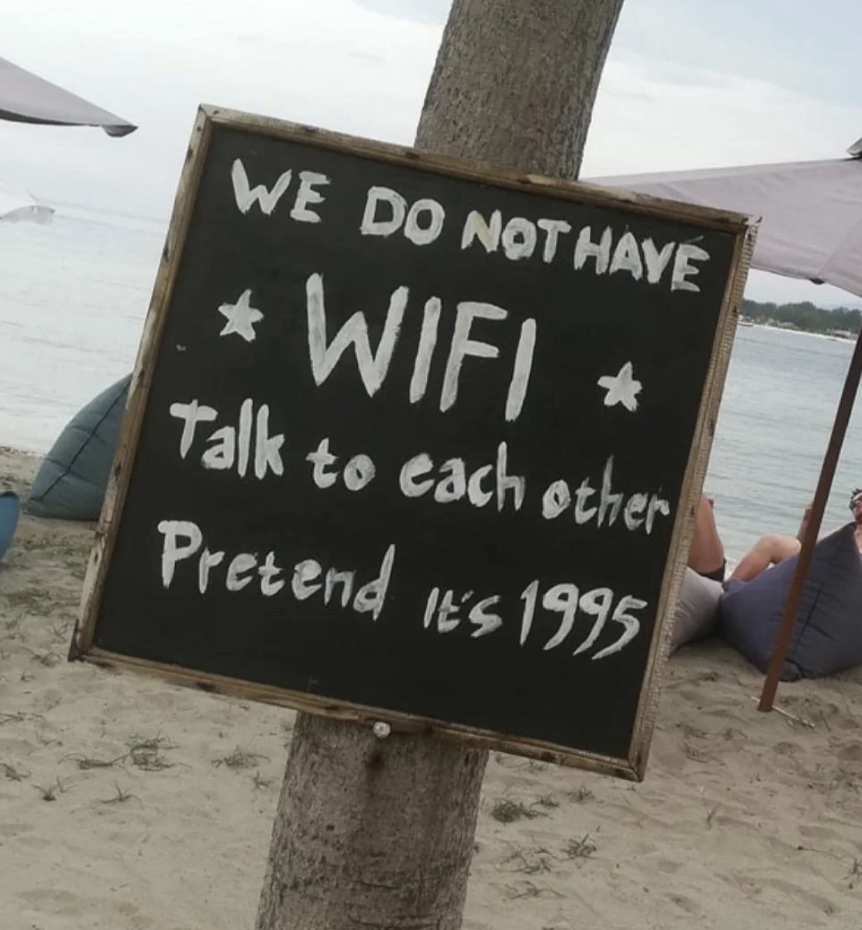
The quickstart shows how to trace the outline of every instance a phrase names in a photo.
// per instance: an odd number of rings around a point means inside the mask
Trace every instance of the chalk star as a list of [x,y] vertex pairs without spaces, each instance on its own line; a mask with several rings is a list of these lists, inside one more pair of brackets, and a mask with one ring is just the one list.
[[240,336],[248,342],[254,341],[256,337],[254,324],[263,319],[263,314],[257,309],[250,305],[251,289],[246,289],[235,304],[224,303],[217,309],[228,321],[219,334],[223,336],[234,333]]
[[598,386],[607,391],[604,401],[604,405],[609,407],[622,403],[628,410],[633,412],[637,409],[638,403],[636,396],[642,390],[642,384],[633,378],[633,368],[631,362],[627,362],[615,376],[604,376],[598,379]]

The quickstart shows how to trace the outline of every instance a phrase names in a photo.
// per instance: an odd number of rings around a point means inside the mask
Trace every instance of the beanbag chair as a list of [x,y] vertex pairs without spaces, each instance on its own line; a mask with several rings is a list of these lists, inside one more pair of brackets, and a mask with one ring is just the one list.
[[714,630],[717,622],[719,601],[724,590],[721,583],[700,575],[689,567],[686,567],[672,623],[670,650],[671,654],[684,644],[706,637]]
[[[862,559],[854,538],[855,525],[851,523],[816,543],[802,594],[788,651],[781,674],[781,680],[786,681],[820,677],[862,664]],[[798,560],[798,556],[776,565],[748,583],[728,581],[719,604],[719,634],[763,673],[768,668],[787,597]]]
[[11,545],[17,526],[20,510],[20,503],[17,495],[12,490],[2,490],[0,494],[0,561]]
[[30,490],[25,506],[26,512],[36,517],[94,521],[100,517],[131,378],[129,374],[103,391],[78,412],[61,433],[43,462]]

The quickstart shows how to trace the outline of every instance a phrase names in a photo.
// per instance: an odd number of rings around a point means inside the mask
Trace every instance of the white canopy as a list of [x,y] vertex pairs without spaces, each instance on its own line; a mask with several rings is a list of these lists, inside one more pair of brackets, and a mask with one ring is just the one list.
[[123,136],[135,131],[135,126],[107,111],[17,66],[5,59],[0,58],[0,119],[18,122],[53,125],[101,127],[110,136]]
[[861,140],[848,150],[853,157],[844,159],[587,179],[590,183],[762,217],[752,264],[754,268],[789,277],[831,284],[862,298],[862,144]]
[[40,223],[50,223],[53,217],[54,208],[39,203],[28,193],[11,187],[0,181],[0,222],[9,222],[32,221]]

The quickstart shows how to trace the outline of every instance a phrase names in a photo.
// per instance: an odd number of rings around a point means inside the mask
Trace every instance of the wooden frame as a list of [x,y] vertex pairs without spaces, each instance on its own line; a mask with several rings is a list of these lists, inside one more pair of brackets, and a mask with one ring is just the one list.
[[[112,469],[83,588],[80,618],[73,635],[68,659],[83,660],[102,666],[157,675],[169,682],[357,722],[388,721],[396,732],[434,735],[635,780],[643,778],[656,717],[660,680],[671,634],[668,618],[674,609],[684,569],[733,342],[738,313],[755,239],[756,220],[742,215],[573,182],[473,165],[462,161],[244,113],[202,105],[198,112],[176,195],[175,204],[138,353]],[[673,557],[666,562],[656,614],[657,618],[641,690],[628,758],[623,760],[455,724],[329,700],[312,695],[110,653],[93,645],[101,595],[120,525],[161,338],[214,125],[267,135],[450,176],[518,190],[532,190],[562,198],[693,225],[734,235],[736,245],[686,470],[676,511],[670,546]]]

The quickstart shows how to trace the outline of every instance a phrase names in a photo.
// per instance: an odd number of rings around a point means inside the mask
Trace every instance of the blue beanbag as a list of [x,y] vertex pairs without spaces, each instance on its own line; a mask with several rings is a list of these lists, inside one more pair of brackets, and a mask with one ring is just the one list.
[[0,495],[0,561],[12,543],[19,519],[20,507],[18,496],[12,490],[1,490]]
[[[820,677],[862,664],[862,559],[854,538],[855,525],[851,523],[816,543],[795,621],[795,625],[781,675],[783,681]],[[719,634],[762,672],[767,671],[798,558],[794,557],[775,566],[748,583],[729,581],[719,604]]]

